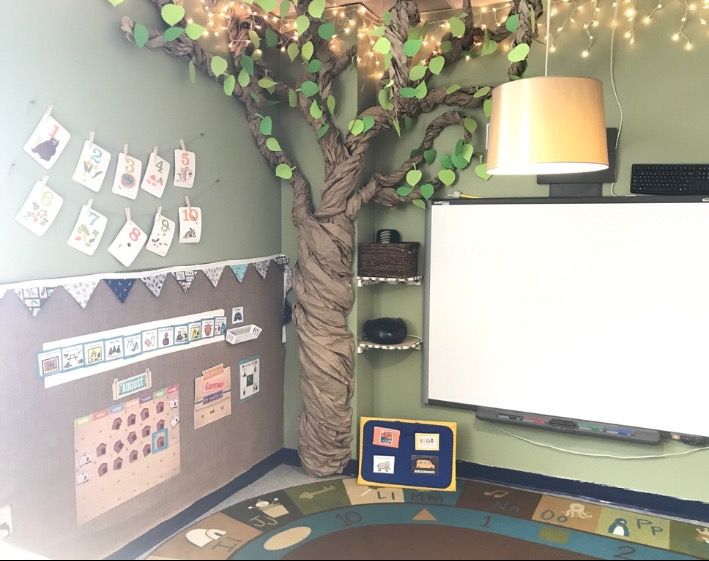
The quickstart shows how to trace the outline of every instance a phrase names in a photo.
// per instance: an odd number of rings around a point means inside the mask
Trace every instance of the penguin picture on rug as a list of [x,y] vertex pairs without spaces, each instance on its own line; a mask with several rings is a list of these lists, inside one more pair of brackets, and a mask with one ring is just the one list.
[[608,533],[619,536],[628,537],[630,534],[627,524],[627,520],[623,518],[616,518],[614,522],[610,525],[608,529]]

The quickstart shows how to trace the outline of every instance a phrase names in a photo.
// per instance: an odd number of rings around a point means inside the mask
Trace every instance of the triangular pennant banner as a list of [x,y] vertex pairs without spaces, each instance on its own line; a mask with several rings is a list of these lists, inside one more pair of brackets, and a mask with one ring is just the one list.
[[266,260],[253,263],[254,267],[264,280],[266,278],[270,263],[270,260]]
[[284,274],[284,288],[286,293],[292,288],[293,284],[293,272],[290,266],[286,263]]
[[290,259],[286,256],[278,256],[273,259],[280,267],[283,271],[288,264]]
[[75,300],[82,308],[85,308],[93,293],[98,284],[99,280],[84,280],[82,281],[77,281],[72,283],[64,284],[63,287]]
[[188,291],[191,285],[195,278],[195,270],[188,270],[186,271],[173,272],[172,274],[180,285],[185,293]]
[[144,284],[150,291],[155,297],[159,297],[165,281],[167,274],[165,273],[154,275],[155,276],[142,277],[141,280]]
[[207,277],[210,281],[212,285],[216,288],[218,284],[224,269],[223,265],[216,267],[210,267],[203,269],[203,272]]
[[5,294],[7,290],[8,289],[4,289],[0,288],[0,299],[2,299]]
[[232,265],[230,266],[236,278],[240,282],[242,282],[244,278],[248,268],[248,264],[240,264],[238,265]]
[[124,303],[128,296],[135,282],[135,279],[104,279],[104,282],[109,285],[112,290],[121,303]]
[[54,288],[36,287],[29,288],[13,289],[16,294],[29,310],[35,318],[38,314],[40,309],[55,290]]

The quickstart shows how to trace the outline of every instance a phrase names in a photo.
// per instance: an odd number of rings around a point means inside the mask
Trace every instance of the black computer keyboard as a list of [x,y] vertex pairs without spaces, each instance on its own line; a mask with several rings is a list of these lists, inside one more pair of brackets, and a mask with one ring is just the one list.
[[709,164],[632,164],[630,193],[660,195],[698,195],[709,194]]

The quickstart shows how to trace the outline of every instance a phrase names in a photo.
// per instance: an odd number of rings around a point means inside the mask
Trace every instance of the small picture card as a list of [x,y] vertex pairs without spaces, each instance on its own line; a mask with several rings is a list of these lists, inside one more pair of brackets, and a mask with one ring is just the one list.
[[62,348],[62,370],[68,370],[79,367],[84,365],[84,350],[82,345],[75,345],[70,347]]
[[260,368],[260,356],[255,356],[241,360],[239,364],[240,382],[240,399],[245,399],[258,393],[260,384],[259,382]]
[[202,331],[202,335],[204,338],[211,337],[215,335],[214,323],[214,319],[206,319],[201,322]]
[[182,325],[175,327],[174,340],[175,344],[184,344],[189,341],[188,330],[188,325]]
[[175,157],[175,162],[174,185],[178,187],[191,188],[193,187],[196,170],[196,157],[194,152],[181,149],[176,149],[174,153]]
[[435,433],[415,433],[415,450],[434,451],[439,451],[439,434]]
[[124,356],[127,357],[133,356],[142,353],[141,340],[141,336],[138,334],[124,337]]
[[197,340],[201,338],[201,324],[202,323],[198,322],[188,324],[189,336],[189,341]]
[[42,376],[46,376],[57,373],[62,370],[61,365],[61,355],[59,349],[41,353],[38,356],[40,375]]
[[123,337],[117,337],[106,341],[105,346],[106,356],[106,360],[112,360],[122,358],[124,354],[123,341]]
[[373,444],[378,446],[382,446],[394,448],[398,448],[399,445],[400,431],[395,429],[380,427],[374,427]]
[[173,338],[174,334],[174,331],[172,327],[165,328],[158,329],[158,343],[160,348],[172,346],[174,342]]
[[197,207],[188,206],[179,208],[179,222],[180,226],[179,243],[197,243],[201,240],[202,220],[201,208]]
[[176,226],[174,221],[162,215],[158,212],[155,217],[153,228],[146,244],[145,249],[162,257],[166,256],[172,243],[174,237]]
[[16,217],[16,221],[33,233],[38,236],[44,235],[55,219],[63,203],[63,198],[46,185],[45,179],[36,182],[30,193]]
[[225,316],[215,317],[215,335],[226,335],[227,329],[227,319]]
[[50,169],[57,160],[68,143],[71,136],[69,132],[50,115],[50,111],[47,111],[40,121],[29,139],[24,146],[24,150],[45,169]]
[[373,464],[372,469],[373,473],[388,474],[393,474],[395,470],[395,456],[373,455]]
[[156,150],[151,153],[141,185],[141,189],[158,198],[162,197],[165,188],[167,184],[169,173],[171,167],[168,161],[160,156]]
[[117,236],[108,248],[109,253],[115,257],[120,263],[126,267],[130,266],[138,255],[146,242],[147,236],[138,225],[131,220],[127,220]]
[[142,169],[142,162],[122,151],[118,156],[117,165],[112,188],[113,193],[133,200],[137,197]]
[[427,455],[413,455],[411,458],[411,471],[415,474],[420,474],[437,475],[439,467],[439,459],[437,456]]
[[158,334],[156,329],[145,331],[142,334],[142,340],[143,352],[155,351],[158,347]]
[[110,152],[98,146],[90,140],[86,140],[83,145],[82,151],[71,179],[95,192],[99,191],[107,174],[107,172],[111,158]]
[[97,342],[84,344],[85,360],[85,364],[89,365],[93,364],[104,361],[104,345],[102,340],[101,342]]
[[76,249],[89,256],[93,255],[101,240],[107,225],[107,217],[94,209],[89,204],[83,205],[77,221],[67,242],[69,246]]
[[232,324],[240,324],[244,322],[244,306],[238,306],[236,307],[232,307]]

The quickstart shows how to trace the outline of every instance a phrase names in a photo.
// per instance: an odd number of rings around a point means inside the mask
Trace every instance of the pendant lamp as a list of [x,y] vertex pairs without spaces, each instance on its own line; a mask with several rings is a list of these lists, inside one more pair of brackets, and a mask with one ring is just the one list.
[[[488,139],[487,172],[492,175],[540,175],[599,171],[608,168],[608,158],[602,84],[599,80],[583,77],[551,77],[547,75],[549,50],[548,35],[546,36],[545,76],[510,81],[495,88],[492,94],[492,106]],[[547,6],[547,23],[546,30],[550,30],[550,6]]]

